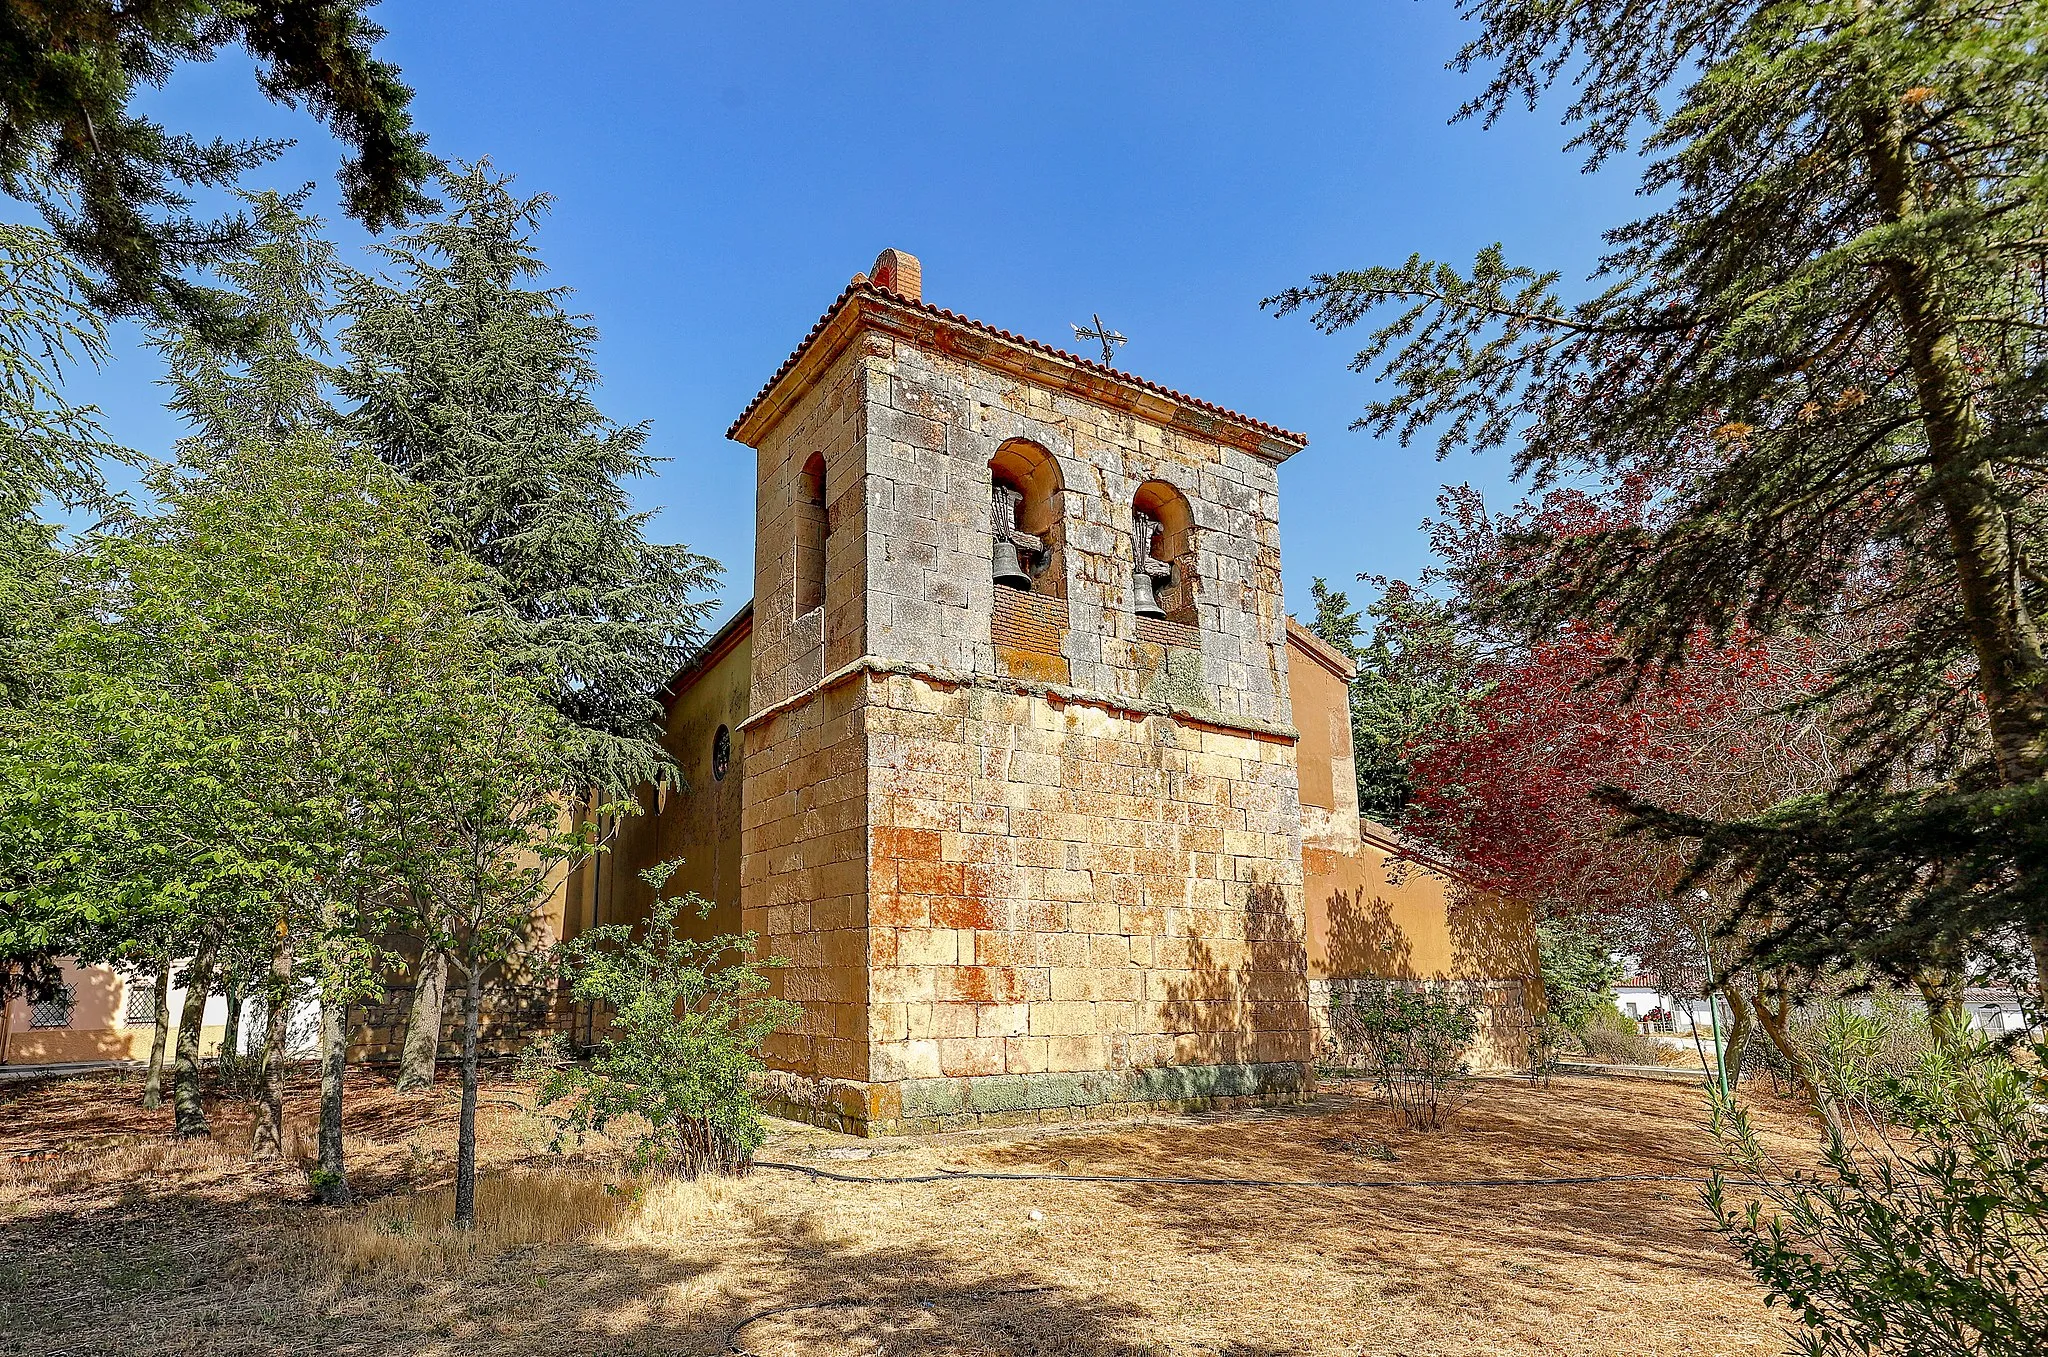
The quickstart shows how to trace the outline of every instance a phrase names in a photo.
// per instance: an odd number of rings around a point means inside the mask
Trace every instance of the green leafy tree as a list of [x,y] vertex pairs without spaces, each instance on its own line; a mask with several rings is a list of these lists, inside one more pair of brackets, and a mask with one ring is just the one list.
[[1316,615],[1310,629],[1354,662],[1357,671],[1348,691],[1360,812],[1367,819],[1397,826],[1413,797],[1410,767],[1413,750],[1461,712],[1475,685],[1473,648],[1461,639],[1452,611],[1440,601],[1406,583],[1373,576],[1358,577],[1380,589],[1379,597],[1361,615],[1344,591],[1332,590],[1321,577],[1311,581]]
[[277,103],[307,106],[353,152],[338,176],[347,213],[376,232],[432,205],[421,189],[434,165],[407,111],[412,95],[396,68],[371,54],[383,31],[365,17],[366,0],[163,0],[142,4],[97,0],[0,3],[0,49],[7,71],[0,83],[0,188],[39,209],[66,251],[91,272],[85,296],[98,311],[196,329],[217,340],[247,340],[252,327],[231,295],[195,282],[188,272],[216,265],[252,241],[247,218],[194,219],[187,190],[227,186],[245,171],[272,159],[288,143],[272,140],[202,142],[131,110],[140,87],[162,87],[182,63],[210,61],[223,47],[239,46],[258,64],[257,87]]
[[564,1105],[555,1115],[559,1137],[601,1132],[621,1118],[638,1118],[648,1126],[636,1149],[637,1162],[660,1164],[688,1176],[744,1170],[763,1137],[754,1084],[766,1069],[759,1050],[768,1036],[799,1019],[799,1005],[769,996],[764,966],[780,962],[755,960],[753,933],[698,940],[687,934],[686,912],[706,918],[712,905],[692,895],[671,897],[662,893],[675,864],[669,863],[643,874],[657,898],[643,929],[613,924],[585,931],[562,948],[562,961],[576,999],[601,1005],[610,1021],[590,1062],[552,1069],[540,1083],[539,1106]]
[[1579,1031],[1598,1011],[1614,1007],[1613,986],[1622,976],[1622,967],[1598,939],[1581,928],[1559,921],[1543,921],[1537,928],[1539,970],[1549,1012],[1570,1029]]
[[[316,434],[216,452],[204,473],[169,467],[151,476],[156,510],[90,542],[78,568],[104,601],[99,612],[51,641],[67,657],[71,688],[31,754],[41,764],[27,784],[54,813],[38,912],[55,934],[168,931],[195,960],[189,988],[203,997],[211,956],[239,940],[271,950],[274,971],[311,984],[321,1001],[322,1123],[319,1189],[326,1200],[347,1199],[339,1124],[349,1008],[376,989],[395,851],[388,815],[397,746],[441,700],[446,675],[479,651],[466,566],[441,559],[425,541],[429,522],[422,498],[374,462],[349,457]],[[282,1033],[285,994],[271,989],[272,1033]]]
[[389,465],[433,495],[438,542],[478,563],[490,606],[503,621],[504,651],[515,672],[531,677],[582,736],[565,769],[576,781],[622,792],[668,775],[673,765],[657,743],[664,716],[656,696],[699,634],[719,567],[682,547],[652,544],[644,536],[647,515],[631,511],[622,483],[649,470],[645,425],[617,425],[597,409],[593,327],[564,308],[565,290],[527,286],[544,272],[532,237],[550,199],[520,197],[483,161],[442,173],[448,209],[381,249],[397,280],[354,276],[344,288],[346,370],[338,381],[353,402],[349,427]]
[[463,978],[461,1087],[454,1225],[473,1229],[476,1218],[476,1124],[480,1020],[486,971],[497,968],[503,988],[540,980],[538,913],[573,868],[596,851],[591,820],[569,821],[560,770],[566,724],[525,679],[506,674],[487,644],[445,673],[433,704],[420,707],[413,725],[390,742],[393,793],[386,808],[412,918],[427,925],[426,945],[453,966]]
[[1436,597],[1403,582],[1363,576],[1382,590],[1367,612],[1372,624],[1370,641],[1356,651],[1358,671],[1351,687],[1352,723],[1361,815],[1389,824],[1400,824],[1413,798],[1412,762],[1417,749],[1433,736],[1455,725],[1478,689],[1474,646],[1461,635],[1450,607]]
[[4,1039],[7,1008],[18,996],[38,1001],[58,994],[62,981],[55,934],[31,913],[47,825],[26,782],[35,760],[23,756],[39,732],[43,712],[59,681],[59,671],[45,643],[69,603],[54,529],[36,515],[46,498],[68,509],[106,510],[109,506],[101,471],[103,461],[133,461],[135,454],[110,442],[93,407],[72,405],[63,394],[64,372],[75,364],[98,364],[107,356],[105,320],[85,300],[89,279],[47,230],[0,224],[0,1039]]
[[2031,939],[2037,975],[2048,971],[2048,649],[2044,649],[2044,340],[2048,340],[2047,10],[2029,0],[1588,0],[1465,0],[1459,9],[1478,29],[1456,64],[1493,73],[1463,114],[1489,120],[1563,82],[1576,94],[1565,113],[1592,165],[1638,146],[1656,211],[1611,233],[1595,296],[1570,303],[1551,274],[1512,264],[1493,246],[1465,270],[1425,260],[1324,276],[1271,300],[1332,332],[1378,317],[1355,366],[1382,379],[1360,426],[1404,439],[1434,429],[1440,448],[1514,445],[1517,472],[1544,480],[1658,487],[1644,521],[1520,542],[1540,562],[1501,593],[1494,617],[1541,636],[1574,619],[1612,628],[1639,671],[1679,662],[1700,638],[1857,625],[1877,639],[1837,666],[1820,698],[1847,704],[1858,764],[1832,791],[1729,824],[1622,799],[1653,831],[1702,839],[1705,869],[1724,868],[1746,882],[1740,913],[1758,924],[1757,952],[1807,967],[1862,962],[1902,978],[2015,934]]
[[1359,651],[1359,638],[1364,626],[1359,613],[1353,608],[1346,592],[1330,589],[1325,579],[1317,577],[1312,580],[1311,589],[1315,613],[1310,629],[1315,635],[1349,658],[1357,659]]
[[427,495],[337,439],[319,388],[317,349],[330,251],[290,201],[251,199],[264,240],[226,269],[248,312],[262,319],[259,342],[230,359],[192,330],[163,339],[173,406],[192,426],[176,465],[151,472],[152,511],[119,517],[75,554],[76,624],[50,638],[69,686],[26,750],[28,776],[10,781],[46,835],[36,913],[51,935],[168,936],[198,962],[221,950],[259,949],[271,959],[259,1150],[276,1150],[282,1101],[275,1063],[292,986],[306,986],[321,1000],[321,1161],[316,1183],[324,1200],[347,1200],[340,1126],[349,1010],[379,985],[402,847],[388,810],[404,770],[433,764],[417,744],[446,732],[445,710],[496,657],[491,618],[478,610],[473,567],[436,549]]

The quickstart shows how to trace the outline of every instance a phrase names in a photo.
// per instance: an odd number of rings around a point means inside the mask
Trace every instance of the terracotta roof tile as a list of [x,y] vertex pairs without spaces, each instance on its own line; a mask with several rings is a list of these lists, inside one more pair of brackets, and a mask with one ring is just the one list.
[[1294,432],[1044,343],[879,286],[863,278],[849,283],[726,431],[729,438],[736,437],[740,428],[799,360],[844,305],[857,294],[872,295],[947,322],[987,334],[1125,384],[1135,386],[1281,440],[1305,447],[1308,436]]

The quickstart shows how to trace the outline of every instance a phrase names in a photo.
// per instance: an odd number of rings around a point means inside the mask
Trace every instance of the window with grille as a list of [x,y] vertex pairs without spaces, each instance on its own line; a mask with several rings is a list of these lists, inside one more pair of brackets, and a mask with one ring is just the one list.
[[131,981],[127,986],[124,1011],[124,1022],[130,1026],[154,1026],[158,1020],[155,988],[154,984]]
[[31,1006],[31,1028],[62,1028],[68,1025],[74,1001],[74,991],[68,984],[49,998],[35,1003]]

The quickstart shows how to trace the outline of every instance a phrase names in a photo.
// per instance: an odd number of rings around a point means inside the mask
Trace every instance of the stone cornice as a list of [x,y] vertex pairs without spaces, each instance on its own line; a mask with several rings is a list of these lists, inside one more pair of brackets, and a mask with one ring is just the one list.
[[1063,685],[982,674],[960,674],[929,666],[864,655],[801,691],[749,715],[738,726],[743,732],[785,713],[800,708],[822,694],[863,675],[912,677],[937,685],[1040,698],[1055,704],[1085,706],[1137,718],[1164,716],[1186,726],[1246,736],[1270,742],[1298,744],[1299,732],[1290,726],[1214,711],[1100,694]]

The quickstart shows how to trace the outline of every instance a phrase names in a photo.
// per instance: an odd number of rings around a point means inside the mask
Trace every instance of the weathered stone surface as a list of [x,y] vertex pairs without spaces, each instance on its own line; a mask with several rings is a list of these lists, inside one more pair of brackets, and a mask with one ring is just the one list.
[[[1308,1086],[1312,1045],[1305,960],[1301,838],[1280,578],[1276,465],[1190,407],[1102,388],[1044,383],[966,355],[976,350],[878,325],[786,376],[768,417],[747,425],[759,457],[754,666],[742,820],[741,923],[788,962],[775,981],[806,1013],[769,1051],[780,1071],[864,1090],[857,1101],[813,1099],[813,1119],[870,1129],[1295,1094]],[[991,462],[1000,455],[1029,470],[1044,520],[1018,526],[1046,544],[1028,606],[991,582]],[[800,612],[794,533],[802,467],[822,456],[827,516],[823,605]],[[1171,556],[1170,622],[1135,616],[1133,580],[1141,548]],[[1140,488],[1162,531],[1134,538]]]

